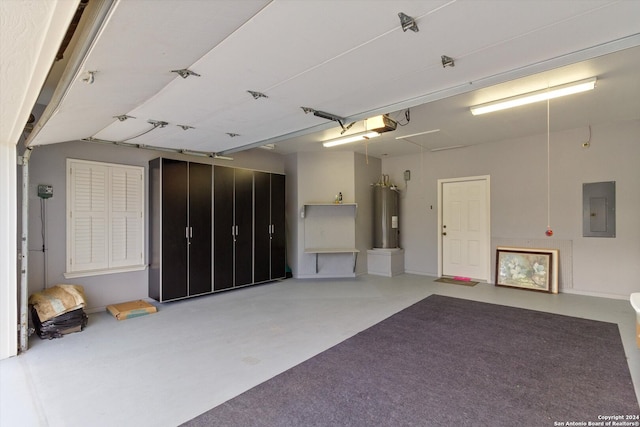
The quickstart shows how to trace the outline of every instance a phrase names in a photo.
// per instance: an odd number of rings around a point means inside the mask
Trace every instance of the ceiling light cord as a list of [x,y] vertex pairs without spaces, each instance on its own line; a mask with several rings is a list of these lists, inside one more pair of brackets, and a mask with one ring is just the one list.
[[550,101],[551,100],[547,99],[547,229],[545,233],[549,237],[553,235],[553,232],[551,228],[550,211],[550,148]]

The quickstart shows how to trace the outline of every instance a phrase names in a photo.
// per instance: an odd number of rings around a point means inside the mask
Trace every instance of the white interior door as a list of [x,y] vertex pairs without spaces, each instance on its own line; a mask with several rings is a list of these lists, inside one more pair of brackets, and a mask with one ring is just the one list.
[[441,181],[441,222],[440,220],[442,266],[441,271],[443,276],[459,276],[489,281],[488,277],[490,258],[490,226],[488,177],[481,177],[477,179],[472,178],[452,181]]

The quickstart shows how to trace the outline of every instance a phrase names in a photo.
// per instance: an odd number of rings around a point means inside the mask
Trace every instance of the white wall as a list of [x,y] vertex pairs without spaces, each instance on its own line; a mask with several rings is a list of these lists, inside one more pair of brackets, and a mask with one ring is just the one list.
[[336,255],[321,255],[323,264],[327,266],[316,275],[315,268],[315,254],[304,254],[305,240],[305,223],[300,213],[305,203],[332,203],[338,193],[342,191],[344,203],[355,203],[354,152],[328,151],[318,153],[305,152],[297,154],[297,194],[298,202],[295,226],[298,230],[297,241],[298,248],[297,255],[297,269],[293,271],[294,277],[336,277],[343,276],[352,270],[351,258],[344,254]]
[[[396,182],[401,182],[404,170],[411,169],[411,179],[401,198],[401,244],[405,251],[405,270],[419,274],[437,275],[437,240],[439,236],[437,228],[437,179],[470,176],[491,175],[491,224],[492,238],[568,240],[572,242],[573,260],[573,281],[564,291],[584,294],[628,298],[630,293],[640,291],[640,176],[640,123],[636,121],[594,127],[590,148],[584,149],[581,144],[588,139],[588,132],[585,128],[551,134],[550,191],[550,223],[555,235],[550,238],[545,237],[547,222],[547,134],[446,151],[421,153],[382,160],[382,170]],[[582,183],[616,181],[616,210],[617,238],[582,238]]]
[[[366,250],[372,248],[373,230],[373,196],[371,185],[379,179],[381,172],[381,160],[352,152],[336,151],[300,153],[287,156],[286,168],[288,187],[288,205],[287,209],[291,240],[288,244],[290,250],[289,262],[295,278],[320,277],[346,277],[366,273],[367,267]],[[343,242],[349,240],[349,246],[354,245],[360,252],[357,257],[356,272],[353,274],[353,259],[351,254],[324,254],[319,256],[320,272],[315,271],[315,254],[304,254],[305,242],[305,220],[300,215],[305,203],[333,203],[336,195],[342,191],[344,203],[358,203],[355,223],[348,224],[349,218],[345,212],[353,212],[347,209],[343,212],[325,213],[336,216],[332,218],[336,227],[343,227],[354,236],[344,236]]]
[[303,249],[299,245],[299,229],[298,225],[299,221],[298,180],[298,154],[285,155],[285,163],[286,185],[285,191],[286,197],[285,201],[286,221],[286,235],[287,263],[292,272],[298,271],[298,251]]
[[[62,283],[79,284],[84,286],[87,299],[88,309],[101,309],[107,305],[120,302],[144,298],[148,296],[147,270],[138,272],[111,274],[70,279],[65,279],[63,275],[66,267],[66,158],[73,158],[148,167],[148,161],[161,156],[203,163],[214,164],[212,159],[139,149],[128,148],[82,142],[67,143],[35,147],[31,156],[30,169],[29,249],[29,294],[43,289],[44,285],[51,286]],[[279,173],[284,173],[284,157],[263,150],[251,150],[233,155],[234,161],[215,161],[216,164]],[[41,202],[37,195],[37,184],[49,184],[53,186],[55,196],[45,201],[46,215],[47,267],[45,272],[44,257],[42,250]],[[148,219],[148,205],[145,209]],[[148,235],[148,227],[144,234]],[[148,247],[145,252],[148,256]]]
[[[459,149],[379,160],[352,153],[341,152],[301,153],[284,157],[260,149],[234,154],[235,161],[215,163],[287,174],[288,261],[295,275],[315,275],[315,256],[304,254],[304,224],[299,214],[304,202],[331,202],[337,192],[341,191],[345,202],[357,202],[359,206],[356,224],[356,247],[361,250],[356,273],[366,272],[366,249],[370,247],[372,235],[370,183],[376,182],[381,172],[389,174],[392,181],[402,187],[400,213],[401,246],[405,249],[405,269],[409,272],[435,276],[437,272],[437,179],[467,176],[491,175],[492,238],[520,238],[543,239],[546,228],[546,135]],[[631,292],[640,291],[640,170],[637,164],[640,157],[640,122],[627,122],[594,128],[590,149],[581,148],[588,133],[583,129],[553,134],[551,141],[551,224],[555,234],[551,239],[571,240],[573,245],[573,287],[564,291],[626,298]],[[100,308],[111,303],[147,297],[147,272],[123,273],[67,280],[63,278],[66,252],[66,199],[65,162],[67,157],[146,166],[149,160],[160,155],[206,162],[210,160],[151,151],[80,142],[35,147],[30,164],[30,293],[42,289],[45,279],[41,235],[40,199],[36,196],[37,184],[51,184],[54,188],[54,197],[46,201],[46,219],[48,258],[46,281],[49,286],[59,283],[74,283],[86,286],[89,308]],[[616,180],[617,202],[617,238],[582,238],[582,183]],[[343,256],[335,267],[349,269],[350,260]],[[403,172],[411,169],[411,179],[404,188]]]

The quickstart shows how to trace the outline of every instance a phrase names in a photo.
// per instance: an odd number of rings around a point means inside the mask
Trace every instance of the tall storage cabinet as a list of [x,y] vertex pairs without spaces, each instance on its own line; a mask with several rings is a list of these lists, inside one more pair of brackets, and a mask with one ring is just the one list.
[[253,283],[253,172],[249,170],[215,166],[214,171],[214,261],[214,290],[222,290]]
[[285,245],[285,176],[263,172],[254,172],[255,208],[254,281],[258,283],[285,277],[286,256]]
[[161,158],[149,162],[149,248],[151,262],[149,272],[149,296],[161,302],[170,301],[260,283],[285,277],[285,175]]
[[149,162],[149,197],[150,211],[149,234],[149,246],[151,262],[149,273],[149,296],[161,302],[212,292],[212,165],[159,158]]

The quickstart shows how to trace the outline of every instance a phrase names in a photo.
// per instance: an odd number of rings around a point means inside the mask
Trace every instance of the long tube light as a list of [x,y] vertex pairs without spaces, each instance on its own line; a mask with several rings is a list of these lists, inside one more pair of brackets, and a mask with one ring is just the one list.
[[371,131],[367,131],[356,134],[327,141],[323,142],[323,146],[327,148],[358,141],[371,139],[380,135],[378,132]]
[[396,140],[400,139],[404,139],[422,135],[440,132],[440,129],[434,129],[430,130],[417,133],[407,135],[399,136],[395,138]]
[[541,90],[496,101],[475,106],[470,108],[472,115],[478,115],[493,112],[556,98],[572,94],[593,90],[595,86],[597,78],[593,77],[591,78]]

